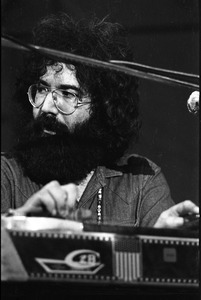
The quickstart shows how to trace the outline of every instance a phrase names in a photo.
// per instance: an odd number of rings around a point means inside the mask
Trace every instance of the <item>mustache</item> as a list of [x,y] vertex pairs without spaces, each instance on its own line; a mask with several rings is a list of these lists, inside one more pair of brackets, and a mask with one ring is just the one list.
[[[51,141],[55,142],[60,140],[64,140],[70,136],[71,136],[71,133],[66,125],[58,121],[54,115],[43,113],[35,119],[31,119],[24,127],[19,135],[18,140],[15,146],[14,147],[15,150],[21,150],[27,147],[30,147],[37,144],[51,142]],[[53,135],[45,133],[45,130],[54,132],[55,134]]]
[[[96,118],[92,116],[88,119],[80,123],[76,124],[73,129],[69,129],[66,124],[64,124],[57,120],[55,116],[49,114],[43,113],[35,119],[30,122],[26,131],[27,132],[31,133],[30,139],[34,140],[40,138],[68,138],[77,139],[85,141],[85,139],[89,141],[105,143],[104,142],[108,142],[108,135],[106,130],[97,122]],[[54,136],[45,135],[44,130],[55,132]]]
[[[74,144],[81,144],[84,148],[87,142],[88,145],[98,145],[102,147],[108,143],[107,138],[107,133],[96,123],[96,119],[90,117],[90,120],[86,120],[81,123],[77,124],[73,129],[69,129],[66,124],[64,124],[57,120],[55,116],[49,114],[43,113],[35,119],[30,120],[30,121],[24,128],[18,140],[18,142],[15,148],[20,149],[24,149],[24,148],[38,145],[39,146],[51,144],[57,144],[68,145],[70,141]],[[52,135],[45,132],[45,130],[54,132],[55,134]]]
[[46,130],[54,132],[58,135],[60,135],[65,133],[69,134],[69,130],[67,126],[57,121],[56,117],[52,115],[48,115],[43,113],[44,114],[42,114],[34,120],[33,121],[30,125],[33,129],[33,130],[37,135],[42,136],[44,132],[44,130]]
[[[31,119],[22,130],[20,134],[17,142],[15,146],[14,145],[14,150],[20,151],[26,148],[37,147],[43,147],[43,145],[63,145],[69,146],[69,143],[73,143],[75,145],[80,145],[81,148],[87,146],[95,147],[93,146],[99,147],[108,151],[112,153],[112,156],[114,156],[113,141],[112,133],[107,126],[108,124],[104,124],[100,118],[95,115],[90,115],[90,118],[81,122],[75,124],[73,128],[69,128],[65,123],[61,123],[54,115],[43,113],[34,119]],[[56,134],[48,134],[45,130],[54,132]],[[116,152],[116,145],[115,150]]]

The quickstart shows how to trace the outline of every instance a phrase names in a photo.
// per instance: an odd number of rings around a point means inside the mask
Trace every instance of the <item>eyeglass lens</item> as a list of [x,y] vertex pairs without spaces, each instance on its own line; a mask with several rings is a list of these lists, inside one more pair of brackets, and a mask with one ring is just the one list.
[[30,86],[29,90],[28,91],[29,99],[31,103],[33,106],[38,108],[42,105],[46,98],[49,93],[52,93],[53,99],[57,109],[64,113],[70,114],[74,112],[77,106],[77,96],[65,90],[53,90],[50,88],[35,84],[35,85]]

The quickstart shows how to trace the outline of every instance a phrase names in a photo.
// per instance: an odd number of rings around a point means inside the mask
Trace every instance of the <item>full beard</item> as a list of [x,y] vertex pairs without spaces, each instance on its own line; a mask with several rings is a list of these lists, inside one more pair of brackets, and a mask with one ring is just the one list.
[[[53,180],[57,180],[61,184],[66,184],[71,182],[78,183],[83,180],[86,176],[100,164],[106,164],[110,156],[107,149],[108,139],[106,132],[101,129],[95,118],[91,118],[83,123],[75,125],[75,127],[70,131],[64,123],[64,125],[59,122],[52,116],[43,114],[35,120],[31,121],[24,129],[18,143],[14,148],[13,154],[22,167],[25,176],[27,176],[36,183],[45,184]],[[47,131],[55,133],[53,135],[46,133]]]

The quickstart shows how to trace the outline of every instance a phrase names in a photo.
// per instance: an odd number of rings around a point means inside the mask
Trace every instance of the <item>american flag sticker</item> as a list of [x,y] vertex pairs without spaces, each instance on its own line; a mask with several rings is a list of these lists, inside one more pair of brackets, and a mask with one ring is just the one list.
[[117,277],[119,279],[130,282],[138,280],[141,276],[142,274],[141,270],[140,257],[140,253],[124,252],[116,252],[115,255],[115,266],[116,266],[115,270],[115,274]]
[[139,239],[132,237],[123,237],[125,238],[120,237],[122,238],[117,238],[115,242],[115,276],[120,280],[131,282],[136,281],[142,276],[141,257]]

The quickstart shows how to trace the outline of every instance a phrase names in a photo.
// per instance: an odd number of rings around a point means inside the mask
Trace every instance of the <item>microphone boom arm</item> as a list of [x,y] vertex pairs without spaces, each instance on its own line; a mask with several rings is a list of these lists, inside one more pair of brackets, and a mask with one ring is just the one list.
[[[165,83],[173,85],[178,85],[187,87],[199,90],[199,84],[193,83],[188,79],[199,79],[199,75],[185,73],[174,71],[156,68],[148,66],[125,61],[111,60],[108,62],[82,56],[70,53],[44,47],[35,45],[22,42],[17,39],[4,34],[1,39],[3,46],[15,48],[24,51],[33,51],[45,56],[49,57],[55,60],[64,62],[65,63],[69,63],[69,60],[73,62],[79,62],[93,67],[97,67],[107,69],[124,73],[128,75],[135,76],[139,78]],[[180,76],[180,78],[173,78],[173,76]],[[132,68],[127,66],[127,65],[132,66]]]

